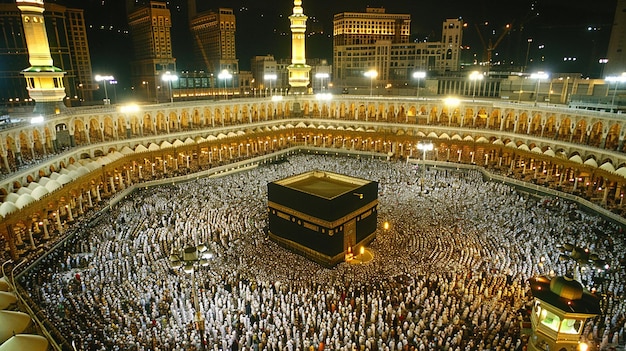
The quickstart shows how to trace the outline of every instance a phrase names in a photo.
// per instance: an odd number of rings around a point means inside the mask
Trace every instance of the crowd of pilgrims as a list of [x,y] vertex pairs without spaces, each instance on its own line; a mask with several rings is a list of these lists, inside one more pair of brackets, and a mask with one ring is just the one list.
[[[520,321],[526,319],[532,300],[527,279],[541,274],[566,275],[576,269],[572,263],[559,261],[558,245],[566,242],[591,249],[615,268],[602,272],[591,268],[579,270],[582,283],[602,296],[603,314],[586,322],[582,339],[603,347],[623,341],[625,324],[624,269],[624,236],[620,227],[559,198],[538,198],[521,193],[505,184],[483,180],[480,172],[431,167],[427,170],[406,162],[335,156],[294,155],[278,162],[228,176],[142,189],[119,203],[93,226],[82,231],[28,272],[21,283],[59,331],[80,350],[201,350],[314,350],[523,350],[525,343]],[[329,270],[279,246],[267,237],[267,183],[316,168],[379,182],[378,235],[368,248],[375,258],[361,266],[342,262]],[[213,256],[208,267],[197,267],[192,275],[172,268],[169,257],[172,250],[195,245],[205,242]],[[205,322],[205,333],[198,333],[194,324],[193,277],[197,283],[199,309]]]

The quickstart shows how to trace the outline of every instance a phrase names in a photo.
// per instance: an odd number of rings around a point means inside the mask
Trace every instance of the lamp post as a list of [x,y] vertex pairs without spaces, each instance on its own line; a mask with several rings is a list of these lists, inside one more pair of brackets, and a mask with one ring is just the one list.
[[528,61],[529,56],[530,46],[533,41],[533,39],[532,38],[528,38],[527,41],[527,47],[526,56],[524,64],[522,71],[522,72],[526,72],[525,71],[527,67]]
[[413,73],[413,78],[417,79],[417,87],[416,98],[419,99],[420,87],[420,80],[426,77],[426,72],[422,71],[418,71]]
[[320,87],[320,91],[324,91],[325,90],[324,83],[324,79],[325,79],[329,78],[329,74],[327,73],[320,72],[315,74],[315,78],[319,79],[321,80]]
[[476,85],[477,83],[475,82],[482,80],[484,76],[483,75],[483,74],[477,71],[473,71],[469,76],[469,78],[473,83],[472,95],[472,99],[473,103],[475,101]]
[[536,73],[532,73],[530,76],[531,79],[535,79],[537,81],[535,93],[535,99],[534,106],[537,106],[538,96],[540,83],[542,79],[548,79],[549,75],[546,73],[541,71]]
[[272,87],[272,81],[276,80],[277,79],[277,75],[275,74],[265,74],[263,79],[269,81],[269,86],[270,94],[272,94],[273,96]]
[[601,72],[600,76],[603,76],[604,74],[604,70],[606,65],[609,61],[608,58],[600,58],[598,61],[598,62],[601,66]]
[[590,267],[599,271],[604,271],[609,269],[610,267],[606,261],[598,256],[598,254],[592,252],[587,248],[579,247],[570,243],[565,243],[557,245],[557,249],[562,252],[559,256],[559,261],[564,262],[570,261],[574,262],[573,274],[573,278],[578,281],[581,282],[580,271],[582,267]]
[[113,81],[115,79],[113,76],[109,75],[101,76],[103,75],[96,75],[94,79],[98,82],[105,82],[103,83],[105,94],[104,105],[109,105],[110,101],[108,97],[107,86],[107,82]]
[[218,79],[223,80],[224,82],[224,93],[227,98],[227,82],[225,82],[229,79],[232,79],[232,74],[225,69],[218,74]]
[[626,82],[626,72],[624,72],[619,76],[609,76],[605,78],[605,81],[610,82],[615,82],[615,88],[612,96],[611,105],[611,111],[615,111],[616,110],[615,106],[615,102],[617,90],[620,83]]
[[168,84],[168,88],[170,96],[170,102],[173,103],[172,81],[176,81],[178,80],[178,76],[176,74],[172,74],[170,71],[166,71],[162,76],[162,80]]
[[378,72],[375,70],[369,70],[364,73],[364,76],[370,78],[370,97],[373,96],[373,80],[378,76]]
[[425,168],[425,162],[426,152],[434,149],[434,145],[430,142],[426,143],[422,142],[418,142],[417,147],[418,149],[423,151],[423,157],[422,162],[423,160],[423,165],[421,173],[420,187],[420,191],[423,191],[424,176]]
[[150,93],[149,82],[147,81],[142,81],[142,86],[143,84],[146,88],[146,90],[148,101],[150,101]]
[[109,81],[109,86],[110,84],[113,88],[114,97],[113,100],[117,101],[117,98],[116,87],[118,83],[118,81],[114,79]]
[[198,291],[194,274],[197,266],[205,267],[209,264],[208,260],[212,258],[212,254],[206,252],[208,247],[204,244],[201,244],[196,246],[191,246],[176,250],[172,248],[172,252],[170,255],[170,261],[173,268],[178,269],[182,267],[185,273],[191,274],[193,293],[193,300],[195,312],[195,316],[194,320],[196,328],[200,335],[202,347],[204,350],[204,332],[205,328],[204,323],[204,319],[201,312],[200,312],[198,299]]

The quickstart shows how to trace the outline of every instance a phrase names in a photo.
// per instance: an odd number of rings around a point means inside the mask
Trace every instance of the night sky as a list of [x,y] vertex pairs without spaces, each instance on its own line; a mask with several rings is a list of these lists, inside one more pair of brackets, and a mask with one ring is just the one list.
[[[321,1],[303,0],[304,13],[309,17],[307,29],[307,58],[325,58],[332,64],[332,19],[334,14],[346,11],[363,12],[367,6],[385,7],[388,13],[410,13],[412,17],[412,40],[440,40],[442,22],[447,18],[462,18],[469,24],[465,30],[463,44],[469,48],[463,51],[462,60],[469,63],[476,54],[480,60],[483,51],[479,31],[486,43],[497,41],[505,25],[511,23],[513,28],[501,41],[494,51],[494,60],[501,60],[506,68],[512,62],[524,62],[529,38],[534,38],[529,50],[529,69],[540,69],[551,72],[579,72],[586,76],[599,76],[602,71],[597,59],[605,57],[617,0],[574,1],[568,0],[524,0],[518,1],[486,0],[470,1],[451,0],[429,1],[407,0],[359,0]],[[237,53],[241,70],[249,70],[251,56],[272,54],[278,59],[290,57],[290,36],[288,16],[292,13],[293,0],[264,1],[254,0],[198,0],[198,11],[220,7],[234,8],[237,18]],[[106,73],[118,76],[126,73],[132,48],[127,26],[124,0],[45,0],[85,10],[94,73]],[[191,44],[188,33],[187,16],[187,0],[171,0],[167,4],[172,12],[174,53],[179,71],[199,69],[191,66]]]

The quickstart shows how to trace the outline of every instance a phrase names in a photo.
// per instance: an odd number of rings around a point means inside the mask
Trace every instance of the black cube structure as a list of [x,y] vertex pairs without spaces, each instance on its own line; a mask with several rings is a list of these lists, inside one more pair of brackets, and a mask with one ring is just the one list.
[[333,266],[344,260],[347,253],[354,252],[358,246],[365,245],[374,239],[377,225],[378,186],[376,182],[325,171],[315,170],[268,183],[269,237],[281,245],[327,267]]

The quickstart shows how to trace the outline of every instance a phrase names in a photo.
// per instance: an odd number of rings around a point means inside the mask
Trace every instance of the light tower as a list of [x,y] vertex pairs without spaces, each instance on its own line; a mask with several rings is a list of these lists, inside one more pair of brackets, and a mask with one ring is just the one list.
[[581,338],[586,320],[595,317],[601,313],[599,297],[585,290],[581,283],[569,277],[558,276],[553,278],[540,276],[529,279],[530,286],[534,299],[531,314],[531,333],[528,345],[528,350],[536,351],[545,350],[570,350],[583,351],[587,350],[587,346]]
[[27,87],[30,97],[36,102],[34,112],[43,115],[60,113],[65,107],[63,100],[66,96],[63,79],[66,72],[54,66],[50,51],[48,39],[43,15],[44,9],[44,0],[16,0],[17,5],[21,13],[22,21],[29,57],[30,66],[21,72],[24,76],[27,82]]
[[305,36],[307,16],[303,14],[302,1],[300,0],[294,0],[293,14],[289,18],[291,24],[292,38],[292,63],[288,66],[289,78],[289,84],[295,93],[305,93],[310,81],[309,72],[310,74],[311,67],[306,64],[305,49]]

